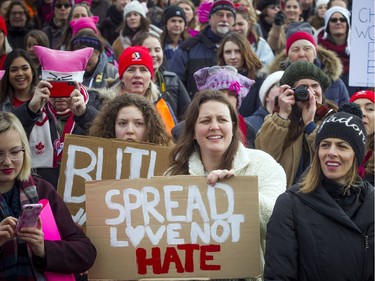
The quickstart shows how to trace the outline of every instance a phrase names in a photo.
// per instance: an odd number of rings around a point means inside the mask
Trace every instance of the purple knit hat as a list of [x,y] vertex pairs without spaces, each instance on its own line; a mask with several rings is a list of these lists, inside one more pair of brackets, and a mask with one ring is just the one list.
[[240,108],[242,102],[248,93],[251,87],[255,82],[255,81],[248,78],[238,73],[237,69],[231,66],[215,66],[211,67],[205,67],[195,72],[194,76],[198,90],[212,89],[217,90],[228,90],[232,92],[236,93],[238,102],[237,108]]

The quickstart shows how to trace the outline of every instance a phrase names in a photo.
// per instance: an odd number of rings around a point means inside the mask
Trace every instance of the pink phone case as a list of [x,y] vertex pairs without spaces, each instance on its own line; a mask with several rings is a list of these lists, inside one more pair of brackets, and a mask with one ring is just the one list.
[[16,230],[17,231],[25,227],[34,227],[36,224],[39,216],[42,209],[43,205],[39,203],[35,204],[25,204],[23,207],[22,212],[19,218],[17,223]]

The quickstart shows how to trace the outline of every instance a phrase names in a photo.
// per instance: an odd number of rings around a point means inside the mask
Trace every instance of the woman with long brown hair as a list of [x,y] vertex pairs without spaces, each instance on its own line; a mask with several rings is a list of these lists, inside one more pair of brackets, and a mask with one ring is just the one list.
[[355,110],[352,103],[345,112],[343,108],[326,118],[318,128],[314,144],[315,150],[311,165],[299,182],[294,185],[278,198],[272,215],[267,226],[267,244],[265,260],[264,280],[297,280],[301,281],[318,280],[374,280],[374,187],[359,176],[357,169],[365,155],[366,130],[361,119],[361,112],[358,106]]
[[170,155],[171,167],[167,170],[166,175],[182,175],[205,176],[209,184],[215,185],[217,181],[235,176],[257,176],[258,178],[261,241],[260,242],[261,252],[264,254],[266,226],[277,196],[285,190],[286,179],[285,173],[279,164],[268,154],[260,150],[245,148],[241,141],[238,117],[237,111],[225,94],[218,90],[205,90],[197,92],[187,111],[183,133]]
[[262,84],[266,77],[266,73],[262,70],[263,66],[261,62],[255,53],[251,48],[249,41],[244,36],[237,33],[231,33],[224,37],[222,40],[217,53],[218,55],[218,65],[230,65],[236,68],[240,74],[245,76],[255,81],[248,94],[244,100],[238,112],[244,117],[252,115],[261,105],[259,97],[259,91]]

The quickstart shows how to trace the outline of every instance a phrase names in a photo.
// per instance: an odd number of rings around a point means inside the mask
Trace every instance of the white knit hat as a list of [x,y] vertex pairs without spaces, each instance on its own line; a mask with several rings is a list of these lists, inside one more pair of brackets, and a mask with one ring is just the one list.
[[127,4],[126,5],[123,12],[124,19],[125,19],[127,15],[131,12],[136,12],[140,14],[143,18],[146,18],[146,12],[145,8],[139,1],[135,0]]
[[327,5],[329,1],[330,0],[317,0],[316,3],[316,8],[317,8],[322,5]]
[[259,98],[263,107],[265,107],[265,99],[266,95],[274,84],[276,84],[280,80],[284,73],[284,71],[276,71],[268,76],[263,82],[259,91]]
[[324,21],[325,25],[324,28],[324,32],[323,39],[327,39],[328,33],[327,34],[328,24],[330,19],[333,14],[337,12],[342,14],[346,19],[348,27],[347,41],[347,45],[346,50],[345,49],[347,55],[350,55],[350,35],[351,31],[350,18],[350,11],[345,8],[338,6],[334,6],[329,9],[326,12],[324,16]]

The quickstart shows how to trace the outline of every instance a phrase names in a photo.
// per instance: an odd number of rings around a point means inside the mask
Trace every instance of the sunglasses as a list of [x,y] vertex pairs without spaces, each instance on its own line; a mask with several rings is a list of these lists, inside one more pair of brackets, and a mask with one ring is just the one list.
[[208,69],[208,71],[209,75],[213,75],[223,70],[229,71],[234,73],[237,74],[238,72],[236,68],[232,66],[227,65],[225,66],[221,66],[215,65],[217,66],[213,66]]
[[239,4],[235,4],[235,7],[236,11],[244,12],[248,12],[248,8],[244,6]]
[[340,18],[331,18],[330,21],[332,23],[338,23],[336,22],[345,23],[346,21],[346,19],[342,17]]
[[55,7],[59,9],[61,9],[63,6],[66,10],[67,9],[71,7],[70,4],[56,4]]

